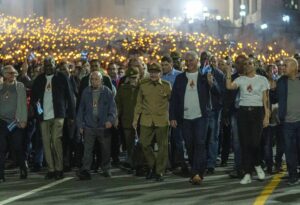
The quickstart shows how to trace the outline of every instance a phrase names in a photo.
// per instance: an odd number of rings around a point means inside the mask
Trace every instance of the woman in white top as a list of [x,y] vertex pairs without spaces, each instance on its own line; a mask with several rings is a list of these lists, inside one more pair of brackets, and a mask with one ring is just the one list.
[[267,127],[269,120],[268,97],[269,83],[265,77],[257,75],[252,61],[244,55],[243,67],[245,75],[239,77],[232,82],[231,81],[231,69],[229,66],[226,70],[227,75],[226,80],[226,88],[232,90],[239,89],[240,93],[240,97],[238,115],[238,128],[241,147],[242,159],[242,166],[245,173],[244,178],[239,182],[242,184],[246,184],[251,183],[251,173],[254,167],[260,180],[265,179],[265,174],[260,165],[260,146],[263,127]]

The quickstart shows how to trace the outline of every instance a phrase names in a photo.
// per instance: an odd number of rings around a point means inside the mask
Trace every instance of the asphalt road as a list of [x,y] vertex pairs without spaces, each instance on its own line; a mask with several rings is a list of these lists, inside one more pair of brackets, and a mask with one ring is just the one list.
[[182,205],[194,205],[205,204],[221,205],[280,204],[300,204],[300,185],[292,186],[286,185],[286,180],[278,175],[268,176],[264,182],[257,181],[255,176],[252,183],[248,185],[240,185],[238,179],[230,179],[226,173],[230,168],[217,168],[215,175],[206,176],[202,185],[198,186],[191,185],[188,181],[188,178],[177,176],[171,173],[167,173],[164,182],[149,181],[142,177],[137,177],[127,174],[127,172],[118,168],[113,168],[113,178],[105,178],[100,174],[93,174],[91,181],[79,181],[76,177],[74,171],[66,174],[65,179],[57,181],[44,179],[44,173],[30,173],[27,180],[19,180],[17,170],[9,170],[7,176],[7,181],[4,183],[0,183],[0,205],[6,204],[17,205],[36,205],[65,204],[75,205],[79,204],[90,205],[96,204],[107,205],[137,205],[142,204],[173,205],[177,204]]

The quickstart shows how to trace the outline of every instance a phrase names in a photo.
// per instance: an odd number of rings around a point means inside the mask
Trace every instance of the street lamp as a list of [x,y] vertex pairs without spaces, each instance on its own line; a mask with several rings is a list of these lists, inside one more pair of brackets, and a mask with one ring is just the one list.
[[283,14],[282,19],[285,24],[285,32],[289,31],[288,30],[288,25],[290,22],[290,16],[286,15],[284,15]]
[[265,47],[266,37],[266,29],[268,28],[268,24],[264,23],[263,25],[262,23],[260,27],[262,31],[263,38],[262,41],[263,39],[263,44]]
[[206,7],[203,8],[203,13],[205,24],[206,27],[207,25],[207,18],[208,18],[210,14],[209,15],[208,8]]
[[259,27],[263,30],[264,30],[268,28],[268,24],[265,23],[263,24]]
[[222,18],[219,14],[217,17],[216,15],[216,19],[218,24],[218,36],[221,37],[220,26],[220,22]]
[[240,7],[240,13],[239,13],[241,17],[241,25],[242,31],[241,29],[243,35],[244,29],[244,19],[246,15],[246,6],[243,4],[241,4]]

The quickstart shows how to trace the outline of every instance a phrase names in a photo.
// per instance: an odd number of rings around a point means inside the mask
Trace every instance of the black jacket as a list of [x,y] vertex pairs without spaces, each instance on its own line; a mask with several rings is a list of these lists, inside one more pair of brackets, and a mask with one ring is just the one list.
[[[52,79],[52,90],[53,102],[54,114],[55,118],[65,118],[74,119],[75,117],[75,104],[72,91],[71,88],[70,82],[64,74],[60,72],[56,72],[55,74],[54,72],[54,76]],[[43,102],[46,84],[47,82],[45,75],[46,74],[40,74],[34,81],[32,89],[32,95],[31,102],[34,108],[35,108],[35,112],[38,119],[43,120],[43,114],[38,115],[37,108],[37,103],[39,100],[42,108],[43,110]]]

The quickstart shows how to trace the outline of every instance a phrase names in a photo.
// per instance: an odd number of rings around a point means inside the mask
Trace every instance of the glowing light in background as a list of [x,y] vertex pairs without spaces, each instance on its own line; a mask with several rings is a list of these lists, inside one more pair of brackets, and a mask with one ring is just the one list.
[[196,18],[200,16],[202,12],[203,6],[203,4],[199,1],[188,1],[185,6],[185,14],[187,18]]

